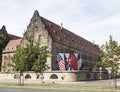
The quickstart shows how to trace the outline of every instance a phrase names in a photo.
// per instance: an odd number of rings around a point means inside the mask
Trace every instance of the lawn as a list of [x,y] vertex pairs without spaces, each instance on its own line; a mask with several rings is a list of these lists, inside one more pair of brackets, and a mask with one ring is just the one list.
[[96,86],[98,87],[94,86],[78,86],[72,85],[74,86],[70,85],[62,85],[48,84],[39,84],[41,85],[36,84],[38,85],[34,84],[35,85],[31,84],[20,85],[16,84],[0,84],[0,86],[14,87],[18,87],[31,88],[41,88],[45,89],[43,88],[51,89],[55,89],[68,90],[96,90],[100,91],[98,90],[103,91],[107,91],[120,90],[120,87],[116,88],[108,87],[102,87]]

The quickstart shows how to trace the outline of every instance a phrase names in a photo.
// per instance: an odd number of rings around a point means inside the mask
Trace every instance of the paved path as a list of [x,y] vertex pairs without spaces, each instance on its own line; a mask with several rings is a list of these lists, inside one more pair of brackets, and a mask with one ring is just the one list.
[[[57,82],[51,83],[53,82],[49,83],[45,82],[45,84],[56,85],[69,85],[82,86],[101,86],[110,87],[111,86],[112,88],[113,84],[114,86],[113,79],[109,80],[101,80],[91,81],[87,81],[73,82]],[[18,84],[18,81],[2,80],[0,80],[1,85],[2,84],[6,84],[9,83]],[[117,86],[120,87],[120,79],[117,79]],[[30,84],[35,84],[36,82],[37,85],[38,83],[37,81],[37,84],[36,81],[33,82],[30,82]],[[42,83],[39,82],[39,84],[40,84]],[[27,84],[28,84],[28,83],[27,82]]]
[[[114,79],[110,79],[112,80],[103,80],[89,81],[75,82],[59,82],[54,84],[59,85],[70,85],[83,86],[107,86],[105,87],[109,86],[107,87],[113,87],[115,84]],[[117,79],[117,83],[116,83],[119,88],[120,86],[120,79]]]

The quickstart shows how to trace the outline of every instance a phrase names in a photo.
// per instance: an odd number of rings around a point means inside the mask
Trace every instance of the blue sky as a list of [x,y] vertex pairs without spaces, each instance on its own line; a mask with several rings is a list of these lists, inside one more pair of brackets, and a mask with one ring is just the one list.
[[23,34],[24,30],[26,30],[27,26],[28,25],[33,14],[34,10],[38,10],[41,16],[42,16],[58,24],[63,23],[63,27],[88,40],[92,42],[94,41],[95,43],[100,45],[105,43],[109,39],[109,35],[112,35],[114,40],[118,41],[120,45],[120,0],[0,0],[0,27],[1,29],[2,25],[5,25],[8,32],[8,33],[20,36]]

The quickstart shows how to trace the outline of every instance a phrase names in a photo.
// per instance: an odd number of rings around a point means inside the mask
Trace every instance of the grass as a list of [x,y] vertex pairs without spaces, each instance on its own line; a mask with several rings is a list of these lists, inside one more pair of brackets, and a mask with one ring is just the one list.
[[51,89],[55,89],[68,90],[94,90],[103,91],[107,91],[120,90],[120,87],[116,88],[106,87],[100,87],[96,86],[98,87],[94,86],[76,86],[72,85],[74,86],[70,85],[72,86],[68,85],[70,86],[66,85],[57,85],[53,84],[55,85],[51,84],[38,84],[40,85],[36,84],[32,85],[34,84],[25,84],[24,86],[20,86],[17,84],[0,84],[0,86],[14,87],[18,87],[31,88],[41,88],[45,89],[43,88]]

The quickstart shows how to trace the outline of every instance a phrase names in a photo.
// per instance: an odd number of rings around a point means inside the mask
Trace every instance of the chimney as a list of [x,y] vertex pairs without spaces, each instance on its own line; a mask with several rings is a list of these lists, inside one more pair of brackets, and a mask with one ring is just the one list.
[[60,31],[62,31],[63,27],[63,23],[61,23],[60,26]]

